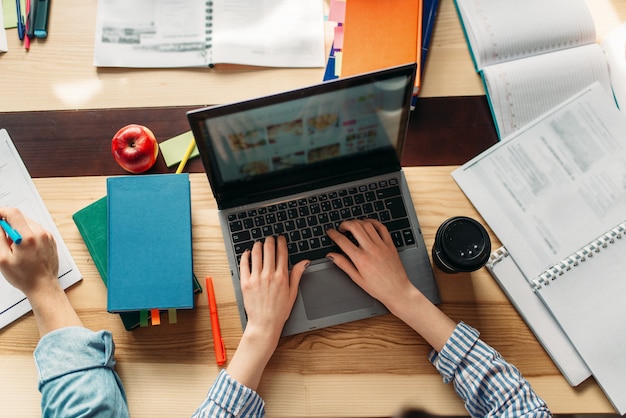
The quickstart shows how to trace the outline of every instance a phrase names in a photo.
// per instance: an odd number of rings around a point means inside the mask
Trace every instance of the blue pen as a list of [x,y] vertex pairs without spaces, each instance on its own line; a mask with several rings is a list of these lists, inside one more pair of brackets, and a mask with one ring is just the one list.
[[4,230],[10,239],[16,244],[20,244],[22,240],[22,238],[20,234],[13,228],[7,223],[5,219],[0,218],[0,225]]
[[25,34],[25,28],[24,19],[21,12],[21,0],[16,0],[17,22],[18,35],[21,42],[24,38]]

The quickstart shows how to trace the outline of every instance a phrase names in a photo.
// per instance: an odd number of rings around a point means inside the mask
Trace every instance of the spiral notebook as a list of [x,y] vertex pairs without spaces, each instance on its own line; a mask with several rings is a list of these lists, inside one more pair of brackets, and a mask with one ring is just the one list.
[[105,67],[163,68],[212,66],[216,64],[232,64],[275,67],[323,67],[325,59],[323,2],[316,0],[277,0],[270,2],[256,1],[214,0],[159,1],[147,0],[98,0],[94,53],[94,65]]
[[505,247],[501,247],[492,253],[486,267],[490,272],[528,326],[571,386],[576,386],[591,376],[591,372],[582,358],[568,337],[542,300],[535,294],[534,290]]
[[587,364],[596,380],[606,394],[617,411],[622,415],[626,413],[626,329],[624,323],[626,313],[626,220],[605,233],[568,257],[548,269],[532,281],[534,290],[549,309]]
[[605,93],[600,84],[595,83],[561,105],[492,147],[453,172],[454,179],[505,247],[494,255],[488,267],[542,344],[571,383],[576,384],[591,373],[619,412],[626,413],[626,329],[623,325],[626,314],[626,251],[624,233],[626,210],[626,118],[618,109],[613,98]]

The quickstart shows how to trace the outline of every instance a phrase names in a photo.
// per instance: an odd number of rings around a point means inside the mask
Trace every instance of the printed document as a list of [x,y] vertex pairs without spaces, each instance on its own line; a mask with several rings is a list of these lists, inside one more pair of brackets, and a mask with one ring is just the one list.
[[[6,130],[0,129],[0,206],[18,207],[27,217],[36,221],[45,228],[52,232],[57,243],[59,259],[59,280],[64,289],[82,279],[81,275],[52,218],[38,192],[31,178]],[[0,272],[0,329],[30,311],[31,307],[24,294],[8,283]]]
[[[8,45],[5,27],[3,25],[1,26],[0,27],[0,52],[7,52],[8,50]],[[3,6],[1,1],[0,4],[0,22],[4,22]]]
[[495,145],[454,172],[453,177],[515,260],[527,278],[532,278],[624,220],[626,211],[626,118],[617,108],[614,100],[596,83],[569,102]]

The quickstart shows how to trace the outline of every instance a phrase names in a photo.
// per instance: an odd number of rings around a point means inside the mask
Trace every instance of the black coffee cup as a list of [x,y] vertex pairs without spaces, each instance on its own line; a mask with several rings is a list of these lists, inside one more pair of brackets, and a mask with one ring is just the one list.
[[478,222],[472,218],[461,216],[457,216],[444,221],[440,226],[437,231],[434,245],[432,249],[432,255],[434,263],[443,271],[448,273],[469,272],[477,270],[484,266],[489,258],[491,250],[491,244],[489,236],[484,227]]

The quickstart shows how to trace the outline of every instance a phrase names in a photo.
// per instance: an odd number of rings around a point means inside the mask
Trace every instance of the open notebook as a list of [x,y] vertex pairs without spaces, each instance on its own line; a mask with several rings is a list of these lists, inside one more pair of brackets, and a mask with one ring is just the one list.
[[601,46],[596,43],[596,33],[593,18],[584,0],[454,0],[476,70],[482,77],[495,124],[500,139],[508,136],[594,82],[600,82],[608,94],[611,90],[611,76],[605,54]]

